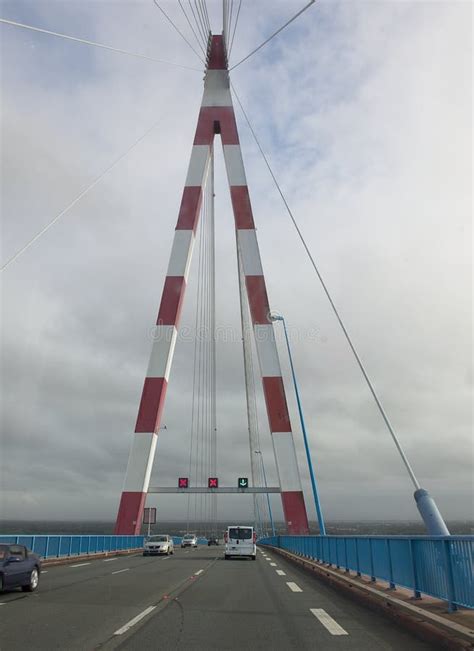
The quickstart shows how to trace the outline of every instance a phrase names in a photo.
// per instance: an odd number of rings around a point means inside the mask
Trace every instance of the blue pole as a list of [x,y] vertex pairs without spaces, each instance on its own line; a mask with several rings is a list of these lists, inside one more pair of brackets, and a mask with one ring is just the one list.
[[[267,501],[269,512],[270,521],[271,525],[272,531],[273,536],[275,536],[275,529],[273,520],[271,507],[270,502],[269,494],[268,492],[266,493],[267,497]],[[264,480],[265,487],[268,488],[263,458],[262,452],[260,451],[255,451],[255,453],[260,455],[261,461]]]
[[300,420],[303,436],[306,454],[310,475],[314,500],[319,524],[320,534],[324,536],[326,535],[324,520],[318,493],[317,486],[312,463],[307,436],[304,418],[294,368],[286,325],[285,319],[281,316],[272,316],[272,319],[282,321],[284,330],[289,357],[291,370],[294,386],[297,402]]

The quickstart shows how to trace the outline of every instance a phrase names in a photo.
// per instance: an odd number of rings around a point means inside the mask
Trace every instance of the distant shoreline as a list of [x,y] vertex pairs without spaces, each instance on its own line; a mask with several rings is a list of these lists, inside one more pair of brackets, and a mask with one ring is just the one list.
[[[114,521],[94,520],[73,521],[61,520],[22,520],[2,519],[0,523],[0,535],[24,535],[28,534],[37,535],[69,535],[83,535],[87,534],[98,535],[113,535]],[[422,535],[426,533],[423,524],[419,521],[396,521],[366,520],[362,521],[344,520],[326,521],[327,534],[337,535]],[[224,530],[231,521],[219,521],[210,526],[206,523],[200,523],[190,522],[189,527],[181,520],[164,520],[159,522],[150,529],[154,533],[166,533],[177,535],[190,531],[203,535],[214,532],[218,533]],[[452,535],[474,535],[474,520],[453,520],[446,523]],[[285,533],[284,523],[276,521],[275,528],[277,533]],[[253,524],[250,520],[232,519],[232,524]],[[318,533],[317,522],[310,522],[310,530],[313,535]],[[147,528],[143,527],[141,532],[146,533]]]

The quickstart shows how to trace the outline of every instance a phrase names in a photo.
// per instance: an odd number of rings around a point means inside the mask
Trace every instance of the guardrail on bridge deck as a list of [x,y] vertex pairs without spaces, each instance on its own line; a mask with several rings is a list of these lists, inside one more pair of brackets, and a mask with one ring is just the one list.
[[398,586],[413,590],[415,598],[420,598],[422,593],[447,601],[451,612],[458,607],[474,608],[474,586],[473,577],[474,555],[474,536],[454,536],[440,537],[418,536],[289,536],[283,535],[259,539],[259,544],[274,546],[304,557],[351,571],[369,576],[374,581],[378,579],[387,581],[392,589]]
[[144,536],[111,535],[59,535],[0,535],[0,544],[16,544],[23,545],[44,558],[58,558],[121,551],[143,547],[144,541]]

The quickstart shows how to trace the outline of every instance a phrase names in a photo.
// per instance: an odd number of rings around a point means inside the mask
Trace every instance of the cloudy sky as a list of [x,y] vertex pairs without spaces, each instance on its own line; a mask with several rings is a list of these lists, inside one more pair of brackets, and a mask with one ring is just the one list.
[[[0,2],[2,17],[197,68],[189,70],[134,58],[6,25],[0,25],[2,94],[2,259],[4,263],[153,125],[157,127],[50,230],[2,273],[2,434],[0,452],[2,518],[115,518],[165,273],[203,87],[202,65],[149,0],[33,1]],[[446,519],[472,517],[472,495],[471,219],[471,6],[469,2],[321,1],[233,73],[231,77],[422,486],[432,491]],[[240,113],[236,110],[271,306],[286,316],[326,519],[417,518],[410,482]],[[217,323],[237,335],[218,347],[218,474],[223,484],[234,484],[237,476],[250,474],[233,223],[219,146],[216,151]],[[172,486],[187,469],[192,391],[192,342],[182,340],[177,347],[151,484]],[[231,59],[236,63],[302,7],[304,2],[244,2]],[[279,345],[310,518],[314,511],[286,353],[280,336]],[[269,483],[277,482],[270,437],[259,386],[260,429]],[[150,496],[147,504],[159,506],[161,517],[179,519],[185,514],[184,498]],[[238,496],[219,499],[219,516],[250,517],[251,500]],[[197,281],[195,256],[182,324],[193,325]],[[214,32],[221,32],[219,1],[209,3]],[[163,4],[184,31],[187,27],[176,3]],[[272,500],[276,517],[282,515],[278,497]]]

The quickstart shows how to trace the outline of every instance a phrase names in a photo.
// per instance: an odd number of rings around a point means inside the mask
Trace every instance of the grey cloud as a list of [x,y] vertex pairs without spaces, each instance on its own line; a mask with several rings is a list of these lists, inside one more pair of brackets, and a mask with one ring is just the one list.
[[[234,81],[331,290],[422,483],[432,490],[447,518],[472,516],[472,376],[470,336],[469,159],[470,107],[467,77],[468,42],[466,8],[459,4],[379,3],[323,4],[235,72]],[[2,515],[113,518],[119,497],[192,140],[202,88],[201,74],[162,67],[8,31],[2,45],[3,74],[2,180],[3,256],[11,255],[157,119],[161,125],[3,276],[2,333]],[[323,501],[328,518],[416,517],[410,483],[244,124],[238,116],[240,132],[271,305],[288,319],[297,372]],[[249,468],[233,225],[220,151],[216,151],[218,325],[235,330],[235,341],[218,346],[219,475],[229,480]],[[45,26],[189,64],[193,55],[146,4],[118,5],[112,22],[103,4],[66,3],[53,16],[47,2],[20,7]],[[152,483],[173,484],[187,463],[192,399],[192,342],[178,342]],[[268,19],[265,3],[243,15],[235,48],[236,61],[267,35]],[[310,505],[310,487],[283,338],[277,334],[305,492]],[[270,482],[277,482],[261,387],[257,385],[261,438]],[[196,286],[195,254],[182,325],[192,329]],[[168,501],[153,496],[164,518],[185,513],[179,496]],[[251,503],[222,499],[219,508],[241,517],[251,514]],[[275,4],[275,26],[289,7]],[[15,19],[15,5],[5,3],[5,13]]]

